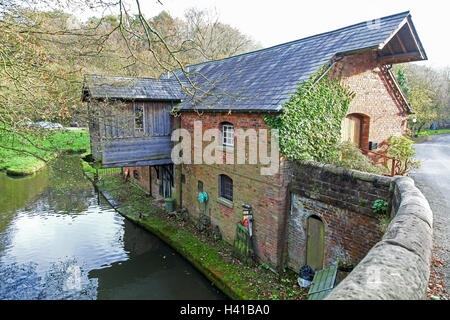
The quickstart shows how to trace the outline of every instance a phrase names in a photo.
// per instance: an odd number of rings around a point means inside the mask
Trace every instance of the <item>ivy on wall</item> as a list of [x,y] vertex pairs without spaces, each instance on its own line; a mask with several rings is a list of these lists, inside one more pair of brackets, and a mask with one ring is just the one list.
[[354,94],[340,84],[339,79],[331,79],[327,74],[319,82],[313,83],[324,71],[323,67],[317,74],[302,82],[290,99],[284,104],[282,113],[277,116],[264,116],[264,120],[270,128],[279,130],[280,142],[280,152],[290,160],[311,160],[328,163],[339,156],[339,147],[341,140],[341,131],[342,123]]

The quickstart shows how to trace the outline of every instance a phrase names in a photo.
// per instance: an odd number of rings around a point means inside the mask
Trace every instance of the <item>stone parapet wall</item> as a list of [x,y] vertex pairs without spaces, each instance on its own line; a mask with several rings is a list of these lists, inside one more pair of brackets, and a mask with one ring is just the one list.
[[420,191],[416,188],[412,179],[407,177],[395,177],[392,182],[391,189],[393,193],[392,210],[393,219],[381,241],[376,244],[356,267],[330,294],[326,299],[331,300],[412,300],[425,299],[430,273],[430,265],[432,246],[432,237],[433,215],[427,200]]
[[325,203],[331,204],[336,207],[347,209],[355,212],[368,215],[373,216],[372,204],[377,200],[382,199],[391,202],[392,198],[390,187],[392,178],[343,168],[311,161],[304,161],[292,165],[292,181],[290,185],[290,191],[305,197]]

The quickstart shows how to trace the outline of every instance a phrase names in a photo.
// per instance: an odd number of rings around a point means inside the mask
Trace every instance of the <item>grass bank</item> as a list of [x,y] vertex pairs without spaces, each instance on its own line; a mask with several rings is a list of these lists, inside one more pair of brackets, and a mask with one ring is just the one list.
[[46,162],[56,158],[61,152],[83,152],[89,149],[89,133],[85,130],[59,130],[57,131],[49,131],[35,135],[23,134],[23,136],[9,134],[5,134],[5,131],[0,131],[0,170],[6,170],[7,174],[12,175],[29,175],[34,173],[46,166]]
[[[275,274],[264,265],[257,265],[249,266],[242,263],[232,255],[232,246],[222,240],[214,240],[208,232],[198,230],[191,220],[184,221],[170,216],[159,208],[152,204],[152,198],[146,195],[144,191],[131,183],[124,183],[118,174],[109,176],[102,176],[98,186],[100,190],[117,211],[130,220],[155,234],[187,259],[224,293],[233,299],[248,299],[255,300],[272,299],[276,300],[280,299],[301,300],[306,298],[307,290],[299,287],[296,281],[296,276],[293,272],[288,270],[280,275]],[[144,218],[139,218],[140,213]]]
[[446,134],[450,134],[450,129],[441,129],[437,130],[425,130],[421,131],[418,135],[418,137],[425,137],[431,135]]

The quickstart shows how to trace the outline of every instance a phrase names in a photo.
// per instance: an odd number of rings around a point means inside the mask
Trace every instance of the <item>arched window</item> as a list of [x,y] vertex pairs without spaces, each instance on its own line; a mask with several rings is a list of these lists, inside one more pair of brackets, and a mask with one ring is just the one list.
[[222,138],[222,142],[223,146],[234,147],[234,125],[228,122],[224,122],[222,123],[221,124]]
[[219,174],[219,196],[230,201],[233,201],[233,181],[229,176],[221,174],[220,176]]

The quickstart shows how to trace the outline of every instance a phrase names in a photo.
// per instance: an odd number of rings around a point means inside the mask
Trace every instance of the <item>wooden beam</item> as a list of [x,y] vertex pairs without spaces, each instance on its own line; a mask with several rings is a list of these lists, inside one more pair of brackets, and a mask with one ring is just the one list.
[[387,45],[389,52],[390,50],[391,55],[394,55],[394,51],[393,51],[391,46],[389,42]]
[[390,55],[380,56],[379,58],[382,60],[396,58],[412,58],[412,59],[416,58],[420,58],[421,56],[420,52],[416,51],[411,52],[401,53]]
[[405,47],[398,34],[396,34],[396,38],[400,44],[401,47],[403,52],[406,53],[407,53],[407,51]]
[[107,168],[126,167],[132,167],[149,166],[164,165],[169,164],[173,164],[171,157],[166,159],[152,160],[142,161],[138,161],[120,162],[104,164],[103,163],[102,168]]

